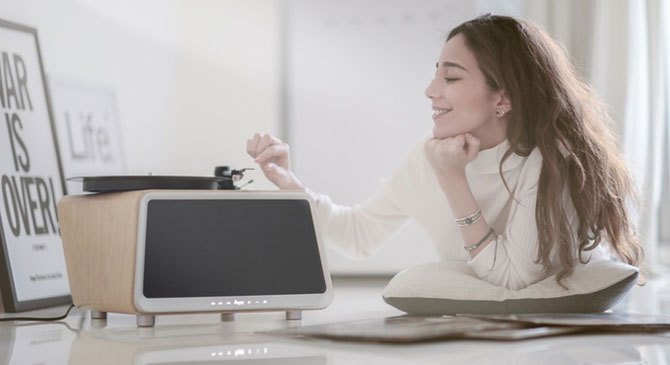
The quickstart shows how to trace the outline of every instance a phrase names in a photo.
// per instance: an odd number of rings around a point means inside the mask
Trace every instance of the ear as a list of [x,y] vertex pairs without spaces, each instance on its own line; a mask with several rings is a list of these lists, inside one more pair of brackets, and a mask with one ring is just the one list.
[[502,89],[496,93],[495,97],[496,103],[495,105],[496,109],[501,109],[505,111],[505,113],[509,112],[512,108],[511,102],[505,90],[503,89]]

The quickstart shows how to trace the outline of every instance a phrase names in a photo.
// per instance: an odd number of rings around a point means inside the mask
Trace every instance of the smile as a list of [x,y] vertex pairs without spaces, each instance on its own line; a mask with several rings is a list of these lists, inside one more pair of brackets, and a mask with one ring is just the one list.
[[443,109],[433,108],[434,112],[432,116],[434,120],[436,118],[437,118],[442,115],[447,113],[452,110],[450,109]]

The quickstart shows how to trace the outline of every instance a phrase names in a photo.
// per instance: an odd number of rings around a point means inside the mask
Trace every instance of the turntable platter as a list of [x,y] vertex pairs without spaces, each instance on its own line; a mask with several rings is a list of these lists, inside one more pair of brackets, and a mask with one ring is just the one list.
[[83,182],[83,191],[99,193],[154,189],[193,190],[235,190],[239,188],[233,183],[238,181],[243,177],[244,171],[253,169],[230,170],[228,166],[220,166],[215,168],[215,176],[208,177],[200,176],[170,176],[136,175],[86,176],[67,178],[68,181]]

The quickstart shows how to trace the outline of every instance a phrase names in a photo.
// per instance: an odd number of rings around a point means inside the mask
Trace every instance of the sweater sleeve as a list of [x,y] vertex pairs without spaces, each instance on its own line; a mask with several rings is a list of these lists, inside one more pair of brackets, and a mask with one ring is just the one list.
[[391,175],[383,181],[381,188],[371,197],[362,203],[351,206],[336,205],[327,195],[315,193],[315,200],[317,207],[318,220],[323,233],[325,242],[328,246],[345,255],[352,258],[364,258],[373,254],[395,233],[408,222],[410,215],[409,210],[414,201],[413,195],[416,190],[413,186],[416,182],[417,170],[422,169],[424,137],[420,142],[415,144],[400,162]]
[[539,178],[542,160],[538,150],[534,150],[526,162],[520,188],[515,194],[516,201],[512,201],[508,220],[503,232],[498,232],[495,240],[490,243],[474,257],[469,259],[468,263],[478,276],[480,278],[492,284],[505,287],[512,290],[518,290],[543,279],[543,265],[535,262],[539,246],[538,232],[535,215]]
[[351,258],[364,258],[372,255],[396,232],[408,221],[408,216],[393,203],[385,189],[381,189],[377,193],[363,203],[352,206],[337,205],[325,194],[316,194],[316,201],[319,220],[326,244],[338,252]]

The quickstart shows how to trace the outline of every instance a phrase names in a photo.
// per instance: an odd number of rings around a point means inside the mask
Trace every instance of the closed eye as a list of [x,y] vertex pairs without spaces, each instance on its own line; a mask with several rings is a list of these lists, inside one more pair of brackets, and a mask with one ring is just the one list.
[[460,80],[460,78],[445,78],[446,82],[449,84],[450,84],[456,81]]

